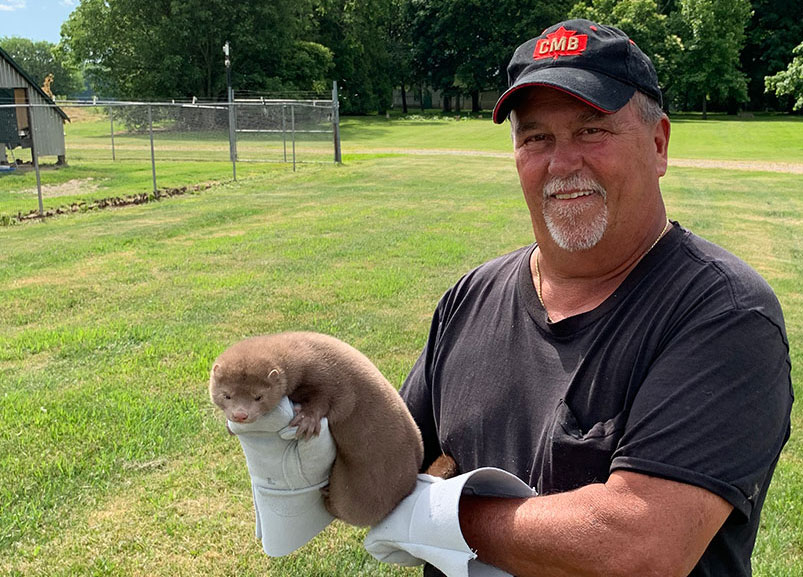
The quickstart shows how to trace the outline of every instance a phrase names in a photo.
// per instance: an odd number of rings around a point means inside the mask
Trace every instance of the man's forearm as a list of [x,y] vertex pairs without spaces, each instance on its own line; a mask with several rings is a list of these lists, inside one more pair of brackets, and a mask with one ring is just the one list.
[[[611,564],[617,560],[619,538],[596,516],[590,503],[584,503],[586,496],[573,491],[571,504],[557,502],[568,501],[565,495],[519,500],[465,497],[460,502],[460,522],[464,537],[481,560],[501,568],[518,577],[534,576],[549,577],[596,575],[616,575]],[[592,493],[597,491],[590,489],[582,493]]]
[[478,553],[479,559],[499,567],[519,577],[534,575],[541,577],[599,575],[688,575],[731,510],[731,506],[718,497],[697,487],[631,473],[614,473],[607,484],[593,484],[571,492],[528,499],[504,499],[464,496],[460,503],[460,525],[467,543]]

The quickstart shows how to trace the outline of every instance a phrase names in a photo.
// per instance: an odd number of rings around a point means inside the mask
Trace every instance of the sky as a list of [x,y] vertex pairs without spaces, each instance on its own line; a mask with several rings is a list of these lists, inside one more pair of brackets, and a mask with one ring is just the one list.
[[62,23],[67,20],[68,16],[78,4],[80,0],[0,0],[0,37],[9,37],[14,36],[26,38],[37,41],[45,40],[54,44],[60,42],[60,31]]

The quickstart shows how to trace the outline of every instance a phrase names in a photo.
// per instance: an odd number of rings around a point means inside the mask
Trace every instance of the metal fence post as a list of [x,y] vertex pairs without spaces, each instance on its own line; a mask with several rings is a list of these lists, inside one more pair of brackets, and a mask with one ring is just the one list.
[[342,163],[341,146],[339,128],[339,103],[337,81],[333,81],[332,100],[332,112],[334,151],[334,162],[339,164]]
[[231,89],[229,89],[228,115],[229,123],[229,133],[230,155],[230,159],[232,163],[233,176],[233,180],[237,181],[236,172],[236,161],[237,157],[236,146],[235,107],[235,105],[233,101]]
[[282,129],[283,151],[283,162],[287,163],[287,158],[286,135],[286,105],[282,103]]
[[40,169],[38,159],[38,152],[35,141],[36,141],[35,135],[36,129],[34,121],[34,112],[32,104],[28,103],[27,105],[28,111],[29,125],[31,133],[31,149],[32,161],[34,166],[36,178],[38,195],[38,208],[40,217],[44,215],[42,189],[41,184]]
[[157,189],[156,172],[155,165],[154,144],[153,131],[152,110],[152,106],[148,103],[148,112],[149,130],[150,140],[151,162],[152,166],[153,186],[153,190],[154,194],[157,194]]
[[295,134],[295,122],[294,107],[295,106],[291,105],[291,119],[292,141],[292,149],[293,167],[293,171],[296,172],[296,157]]
[[114,128],[113,107],[109,105],[109,110],[110,122],[111,126],[110,131],[111,140],[112,156],[113,161],[117,160],[116,159],[115,153],[114,132]]

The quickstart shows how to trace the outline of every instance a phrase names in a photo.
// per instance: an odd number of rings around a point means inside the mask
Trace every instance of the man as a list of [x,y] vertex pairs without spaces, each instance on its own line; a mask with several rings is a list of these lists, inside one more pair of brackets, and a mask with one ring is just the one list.
[[[517,49],[508,68],[510,87],[495,106],[494,122],[510,117],[516,165],[533,225],[535,244],[487,263],[464,276],[438,303],[427,345],[401,391],[424,436],[425,466],[443,452],[453,457],[462,473],[493,466],[513,474],[538,491],[536,497],[499,498],[458,485],[459,505],[443,506],[448,481],[424,484],[366,540],[366,547],[379,558],[397,561],[404,552],[444,568],[438,549],[465,550],[480,561],[517,576],[588,575],[751,575],[750,559],[766,492],[781,450],[789,436],[792,393],[788,347],[781,310],[768,284],[743,262],[667,219],[658,180],[666,173],[670,123],[661,110],[661,93],[652,63],[622,31],[579,19],[556,24]],[[443,545],[438,535],[450,533],[448,515],[466,543]],[[420,531],[427,535],[425,547],[409,545]],[[475,571],[469,566],[449,574],[498,574]],[[429,565],[424,575],[441,574]]]

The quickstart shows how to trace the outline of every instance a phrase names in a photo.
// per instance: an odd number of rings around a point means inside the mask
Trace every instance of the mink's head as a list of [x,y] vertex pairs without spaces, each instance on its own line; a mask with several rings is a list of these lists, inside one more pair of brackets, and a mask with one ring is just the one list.
[[280,400],[286,393],[286,375],[280,366],[263,358],[257,361],[253,358],[239,356],[229,348],[214,363],[210,376],[209,391],[212,402],[223,410],[228,420],[239,423],[251,423],[277,406]]

